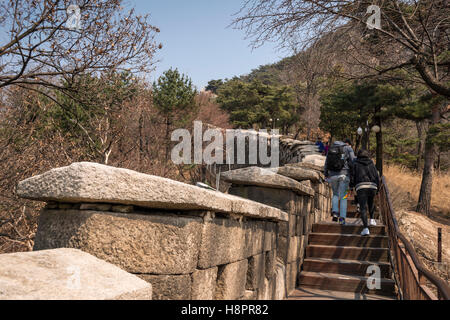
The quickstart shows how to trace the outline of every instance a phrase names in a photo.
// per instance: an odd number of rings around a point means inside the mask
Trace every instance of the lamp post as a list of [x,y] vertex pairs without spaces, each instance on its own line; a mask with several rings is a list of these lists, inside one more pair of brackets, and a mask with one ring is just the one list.
[[376,135],[376,166],[379,173],[381,177],[383,174],[383,145],[381,127],[381,121],[379,121],[379,124],[374,125],[371,129]]

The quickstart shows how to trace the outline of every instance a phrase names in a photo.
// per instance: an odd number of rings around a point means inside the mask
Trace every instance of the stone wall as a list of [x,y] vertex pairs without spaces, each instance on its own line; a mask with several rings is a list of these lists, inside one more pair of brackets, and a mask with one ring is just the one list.
[[320,172],[310,168],[304,169],[298,164],[294,166],[286,166],[269,171],[258,167],[253,167],[231,171],[222,174],[224,180],[230,184],[229,193],[272,206],[288,213],[288,221],[279,221],[279,230],[277,240],[277,255],[279,272],[285,272],[284,280],[286,284],[286,290],[288,294],[296,288],[298,275],[301,269],[309,234],[312,228],[312,224],[325,219],[329,216],[330,198],[330,190],[324,183]]
[[17,186],[17,194],[24,198],[48,202],[40,215],[34,250],[61,248],[76,248],[114,265],[151,283],[153,299],[283,299],[295,287],[297,274],[301,267],[307,239],[312,223],[325,218],[329,201],[319,173],[310,168],[290,167],[279,168],[278,173],[260,174],[260,168],[250,168],[227,172],[230,185],[229,194],[204,189],[163,178],[92,163],[75,163],[67,167],[58,168],[23,181]]

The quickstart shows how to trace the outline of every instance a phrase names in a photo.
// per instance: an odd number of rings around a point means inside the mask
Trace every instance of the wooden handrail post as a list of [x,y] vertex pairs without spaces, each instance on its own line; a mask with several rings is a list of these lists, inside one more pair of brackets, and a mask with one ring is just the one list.
[[442,228],[438,228],[438,243],[437,241],[438,246],[437,255],[437,259],[438,263],[441,263],[442,261]]
[[[437,260],[439,264],[442,263],[442,228],[438,228],[438,237],[437,246],[438,244],[437,253]],[[440,290],[438,290],[438,300],[441,300],[441,297]]]

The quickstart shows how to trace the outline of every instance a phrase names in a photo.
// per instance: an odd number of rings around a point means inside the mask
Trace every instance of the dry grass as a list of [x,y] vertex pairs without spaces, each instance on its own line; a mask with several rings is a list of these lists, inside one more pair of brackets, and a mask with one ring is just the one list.
[[[393,202],[393,204],[396,210],[408,209],[409,210],[415,210],[419,195],[422,176],[418,172],[413,172],[405,168],[394,166],[387,166],[384,170],[384,174],[386,177]],[[450,218],[450,173],[436,173],[433,178],[432,197],[431,208],[432,212]]]
[[[449,262],[450,256],[450,175],[447,173],[436,174],[433,178],[432,200],[431,207],[433,217],[439,216],[438,222],[414,211],[417,204],[420,189],[421,179],[421,174],[396,166],[388,166],[384,170],[393,205],[395,210],[400,230],[412,244],[425,267],[448,283],[450,278]],[[437,263],[437,229],[442,227],[442,251],[443,259],[442,263]],[[437,292],[435,286],[429,285],[429,288],[436,294]]]

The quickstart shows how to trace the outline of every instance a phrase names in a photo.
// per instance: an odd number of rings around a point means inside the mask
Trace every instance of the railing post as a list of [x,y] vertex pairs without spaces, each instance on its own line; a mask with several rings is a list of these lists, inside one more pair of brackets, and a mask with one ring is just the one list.
[[[438,244],[437,253],[437,261],[440,265],[442,262],[442,228],[438,228],[438,237],[437,246]],[[441,298],[440,290],[438,288],[438,295],[437,297],[439,301]]]

